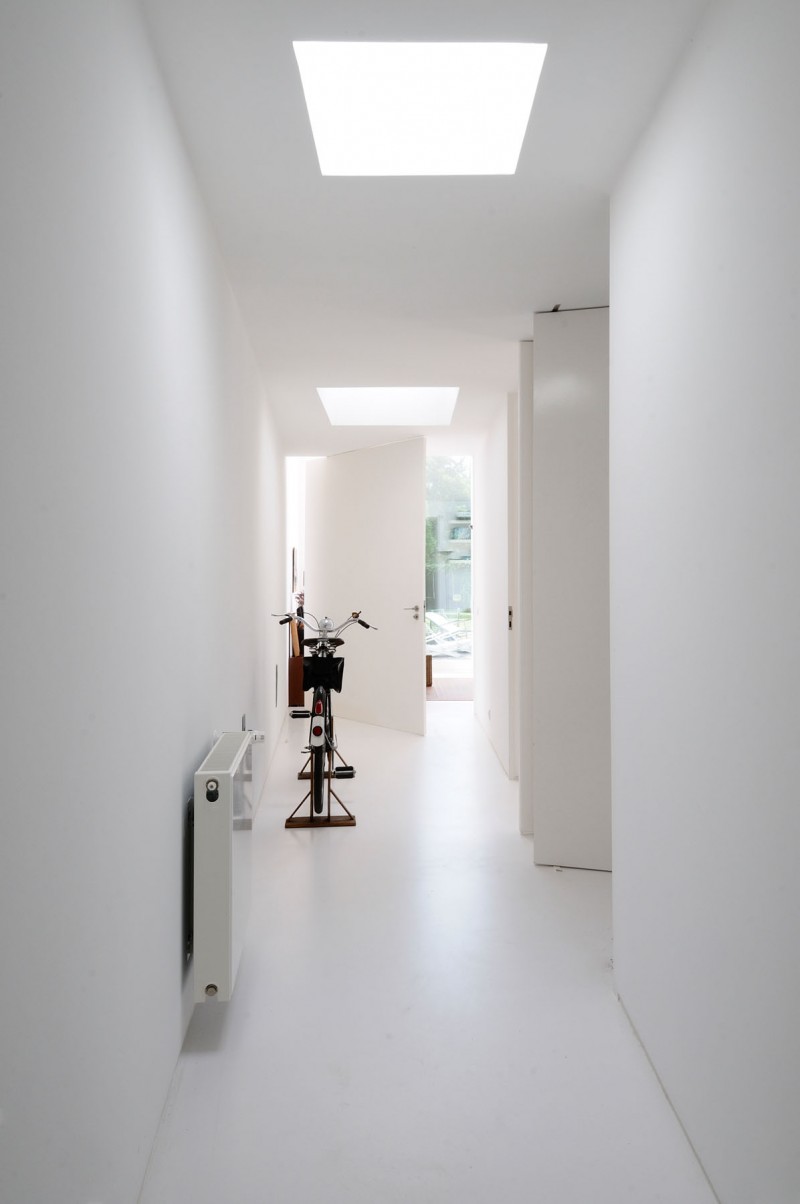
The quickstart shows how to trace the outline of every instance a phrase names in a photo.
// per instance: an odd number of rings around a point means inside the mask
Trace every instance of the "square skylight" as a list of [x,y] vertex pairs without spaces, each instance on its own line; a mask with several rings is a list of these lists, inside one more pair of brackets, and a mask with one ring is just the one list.
[[299,41],[293,43],[322,174],[342,176],[463,175],[514,175],[547,48],[543,43],[483,43],[333,42]]
[[340,387],[316,389],[332,425],[337,426],[444,426],[450,423],[459,391],[458,387]]

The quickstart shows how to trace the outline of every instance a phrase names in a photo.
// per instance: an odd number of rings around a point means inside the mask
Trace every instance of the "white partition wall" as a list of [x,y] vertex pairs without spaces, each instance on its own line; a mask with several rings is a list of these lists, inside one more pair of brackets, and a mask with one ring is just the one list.
[[[516,523],[516,578],[515,649],[518,655],[517,676],[511,673],[511,683],[517,708],[516,716],[512,716],[512,730],[517,741],[517,768],[519,780],[519,825],[522,835],[533,835],[533,689],[532,561],[533,557],[532,524],[533,390],[533,341],[522,341],[519,347],[519,389],[517,406],[508,415],[514,424],[511,434],[516,443],[516,473],[509,467],[509,477],[517,483],[516,511],[513,518]],[[511,466],[512,451],[510,447],[509,462]]]
[[515,777],[512,759],[510,679],[512,634],[508,626],[508,607],[511,600],[510,555],[509,472],[509,430],[515,417],[509,412],[516,403],[516,398],[510,398],[506,406],[497,409],[488,425],[486,434],[474,457],[473,546],[473,626],[475,669],[474,710],[505,771]]
[[800,375],[798,325],[800,162],[798,151],[800,5],[762,0],[735,0],[714,6],[613,198],[611,256],[611,526],[615,968],[618,991],[723,1204],[796,1204],[800,1197],[800,910],[798,880],[800,845]]
[[532,586],[532,794],[535,862],[604,870],[611,869],[608,568],[608,310],[602,309],[536,315],[533,354]]

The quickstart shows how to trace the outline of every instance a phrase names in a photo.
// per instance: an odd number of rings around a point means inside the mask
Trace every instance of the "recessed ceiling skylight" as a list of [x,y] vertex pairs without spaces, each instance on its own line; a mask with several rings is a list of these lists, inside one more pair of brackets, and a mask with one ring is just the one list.
[[322,174],[345,176],[451,175],[514,175],[547,47],[538,43],[416,43],[318,42],[293,42]]
[[318,388],[317,392],[332,425],[419,426],[437,426],[450,424],[459,390],[457,387],[350,387],[346,388]]

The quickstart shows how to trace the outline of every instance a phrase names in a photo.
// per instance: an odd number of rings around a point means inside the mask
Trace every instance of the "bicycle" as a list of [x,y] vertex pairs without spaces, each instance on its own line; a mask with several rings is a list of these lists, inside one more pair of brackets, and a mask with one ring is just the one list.
[[[308,752],[310,761],[311,797],[313,811],[317,816],[323,812],[326,778],[328,786],[328,813],[330,817],[331,779],[336,778],[354,777],[354,768],[343,763],[341,768],[334,768],[334,755],[338,755],[331,702],[331,692],[341,692],[343,678],[344,658],[335,651],[345,643],[341,633],[356,624],[368,629],[378,630],[360,617],[361,611],[354,612],[338,626],[326,615],[320,620],[305,609],[280,616],[280,623],[285,624],[294,620],[315,632],[310,638],[303,635],[301,650],[303,654],[303,692],[313,690],[311,712],[292,712],[299,717],[310,717]],[[334,795],[341,806],[347,811],[338,796]],[[311,656],[304,655],[306,648],[311,650]]]

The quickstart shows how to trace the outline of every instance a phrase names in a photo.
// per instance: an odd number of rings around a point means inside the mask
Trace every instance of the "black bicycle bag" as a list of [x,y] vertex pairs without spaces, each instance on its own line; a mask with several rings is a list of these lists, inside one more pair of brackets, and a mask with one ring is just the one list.
[[319,686],[337,692],[341,692],[343,677],[344,657],[323,657],[304,657],[303,666],[303,692],[308,691]]

